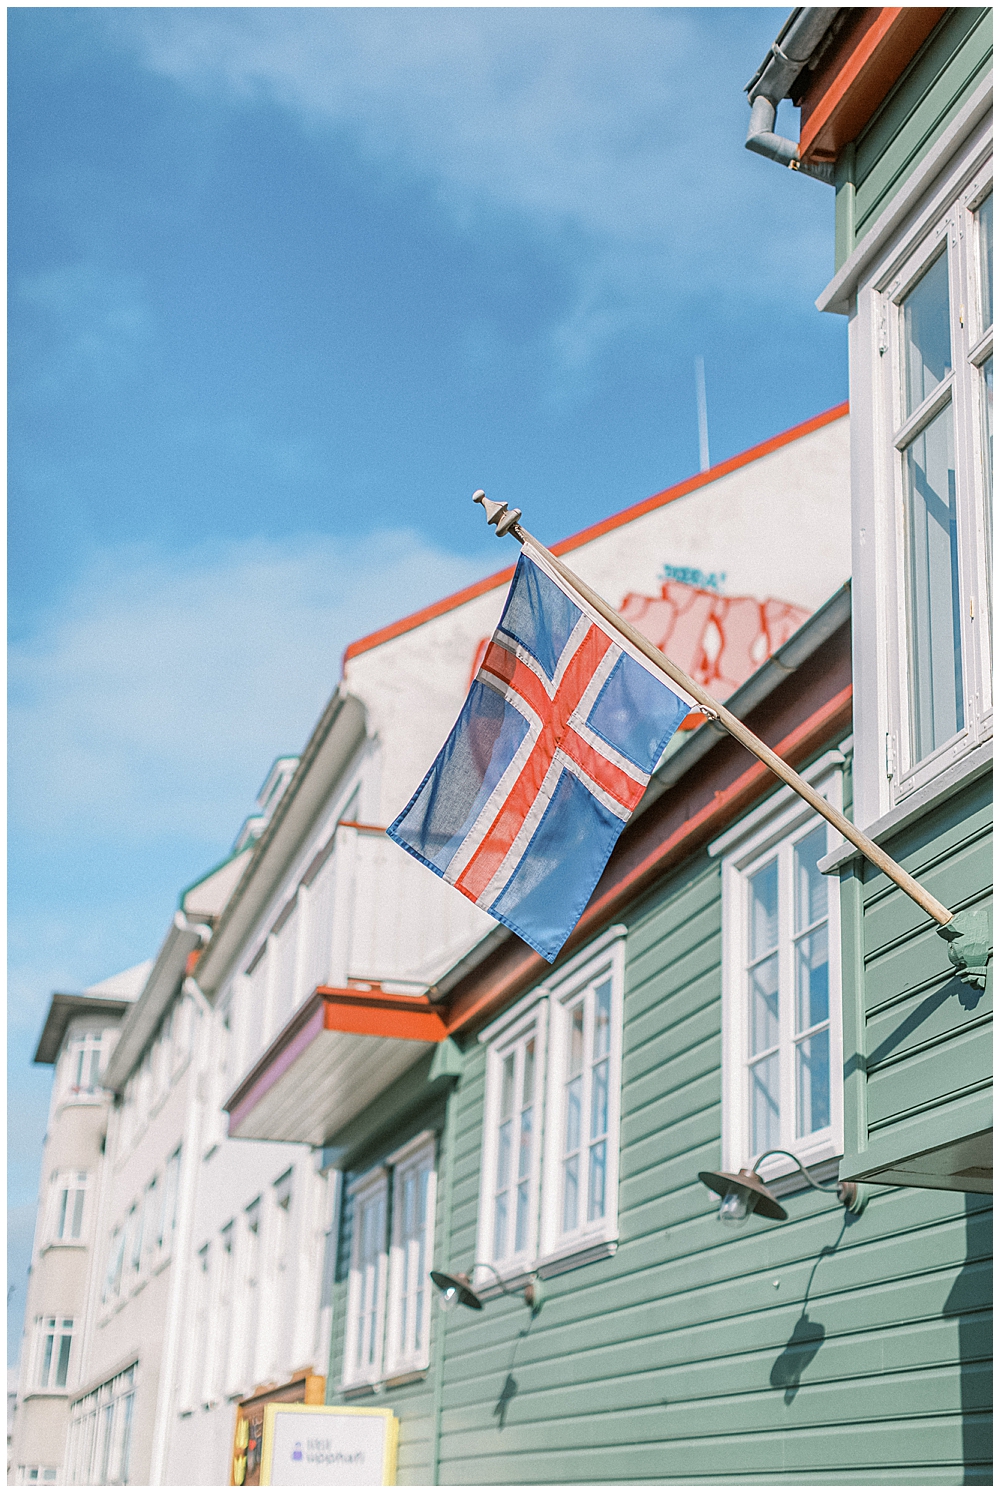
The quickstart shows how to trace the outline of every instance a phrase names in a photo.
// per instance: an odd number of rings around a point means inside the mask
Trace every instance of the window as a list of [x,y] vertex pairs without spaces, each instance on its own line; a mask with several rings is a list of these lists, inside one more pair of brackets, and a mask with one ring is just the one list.
[[67,1386],[72,1345],[74,1322],[71,1317],[53,1317],[36,1318],[36,1387],[41,1390],[64,1390]]
[[142,1241],[142,1268],[144,1273],[154,1263],[160,1247],[159,1232],[160,1192],[159,1179],[154,1176],[146,1186],[143,1201],[141,1229]]
[[[818,862],[838,839],[836,833],[789,790],[782,790],[709,848],[711,854],[723,854],[723,1030],[724,1064],[723,1165],[730,1170],[747,1165],[772,1147],[789,1149],[807,1163],[842,1153],[838,885],[818,871]],[[840,753],[831,753],[804,775],[840,808]],[[789,1169],[782,1161],[766,1168],[772,1174]]]
[[247,1389],[256,1382],[257,1348],[260,1311],[260,1223],[261,1205],[259,1197],[251,1203],[245,1211],[243,1342],[243,1379]]
[[344,1385],[374,1381],[381,1377],[383,1324],[386,1269],[386,1221],[388,1186],[388,1174],[383,1167],[355,1182],[350,1191],[353,1207],[352,1246],[348,1293],[348,1313],[344,1371]]
[[[992,195],[989,165],[975,168],[975,148],[970,146],[965,163],[954,168],[951,186],[894,246],[859,297],[859,311],[869,305],[877,332],[875,429],[885,432],[873,462],[874,486],[863,495],[857,519],[861,546],[876,545],[871,563],[861,557],[855,604],[855,634],[869,653],[873,692],[866,687],[863,651],[856,720],[860,747],[859,820],[869,824],[915,789],[922,787],[991,736],[989,552],[992,445]],[[855,356],[851,387],[863,393],[870,375]]]
[[134,1402],[137,1382],[138,1364],[134,1364],[72,1405],[67,1454],[70,1483],[78,1485],[128,1485]]
[[163,1255],[169,1255],[172,1250],[174,1236],[176,1228],[181,1152],[179,1146],[168,1159],[164,1171],[157,1236],[158,1251]]
[[69,1044],[68,1083],[70,1096],[76,1098],[89,1097],[98,1093],[103,1051],[102,1038],[103,1034],[99,1031],[88,1031],[76,1035]]
[[18,1469],[17,1483],[22,1484],[27,1484],[43,1482],[54,1483],[58,1481],[59,1468],[50,1466],[27,1466],[21,1465]]
[[80,1242],[83,1237],[83,1232],[88,1174],[84,1172],[69,1172],[61,1174],[54,1173],[52,1179],[53,1192],[50,1237],[52,1241],[62,1243]]
[[111,1236],[106,1274],[101,1300],[106,1303],[116,1297],[120,1290],[125,1251],[125,1230],[116,1226]]
[[540,1161],[540,1121],[544,1086],[543,1049],[545,1007],[536,1006],[505,1040],[488,1052],[488,1093],[483,1181],[486,1189],[490,1219],[488,1246],[481,1256],[505,1271],[533,1257],[537,1242],[537,1202]]
[[[617,1238],[618,1145],[624,976],[624,928],[615,927],[565,966],[557,980],[532,992],[480,1035],[488,1046],[479,1233],[476,1258],[493,1266],[506,1280],[533,1269],[541,1262],[570,1264],[582,1254],[591,1259],[595,1248],[610,1253]],[[477,1283],[488,1290],[495,1279],[485,1268],[477,1276]]]
[[389,1302],[386,1335],[385,1372],[389,1376],[429,1365],[431,1297],[429,1275],[431,1263],[435,1181],[435,1144],[433,1135],[425,1134],[389,1159],[393,1166],[393,1216],[388,1289]]
[[233,1310],[233,1279],[235,1222],[230,1222],[219,1234],[216,1329],[213,1333],[214,1362],[212,1375],[214,1388],[220,1396],[230,1391],[232,1322]]
[[270,1345],[271,1367],[280,1371],[289,1366],[287,1362],[294,1329],[295,1307],[295,1261],[294,1238],[291,1222],[293,1187],[293,1172],[289,1168],[273,1185],[272,1237],[271,1242],[272,1279],[276,1310],[271,1315],[271,1341]]

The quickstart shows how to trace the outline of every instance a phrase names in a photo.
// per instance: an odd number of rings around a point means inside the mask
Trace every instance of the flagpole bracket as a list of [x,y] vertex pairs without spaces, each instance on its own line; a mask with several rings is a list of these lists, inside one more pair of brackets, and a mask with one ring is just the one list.
[[515,537],[521,538],[515,529],[522,515],[520,509],[509,510],[506,503],[496,503],[488,500],[483,490],[477,490],[473,495],[473,502],[481,504],[485,510],[488,524],[495,527],[497,536],[503,537],[515,530]]

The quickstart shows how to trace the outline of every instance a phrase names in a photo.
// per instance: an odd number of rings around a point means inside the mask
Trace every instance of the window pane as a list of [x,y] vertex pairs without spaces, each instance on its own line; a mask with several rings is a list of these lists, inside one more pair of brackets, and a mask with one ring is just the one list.
[[827,927],[823,926],[800,939],[796,947],[796,1031],[806,1030],[829,1018],[829,969]]
[[503,1066],[501,1100],[501,1119],[509,1118],[513,1110],[515,1053],[511,1053],[504,1059]]
[[81,1238],[82,1230],[83,1211],[85,1196],[85,1192],[82,1188],[76,1190],[74,1196],[74,1202],[71,1226],[71,1238],[77,1240]]
[[750,878],[750,958],[753,962],[777,946],[778,927],[778,870],[777,861],[773,861]]
[[578,1173],[579,1156],[575,1155],[567,1160],[564,1167],[564,1199],[562,1228],[564,1233],[575,1229],[577,1225],[579,1180]]
[[982,322],[982,331],[991,326],[993,319],[993,249],[992,226],[992,192],[981,205],[977,213],[979,237]]
[[986,488],[988,502],[992,495],[993,447],[993,359],[992,354],[982,365],[984,439],[985,450]]
[[950,321],[948,298],[948,273],[947,254],[942,252],[902,303],[902,309],[906,404],[907,415],[917,408],[951,370]]
[[807,1136],[828,1126],[830,1122],[830,1078],[829,1029],[827,1028],[800,1042],[796,1050],[796,1075],[798,1130],[799,1136]]
[[581,1072],[583,1061],[583,1045],[584,1011],[583,1003],[579,1002],[571,1013],[570,1052],[569,1057],[569,1075],[573,1076]]
[[909,657],[914,761],[919,762],[964,726],[961,643],[961,605],[957,531],[956,492],[951,408],[949,404],[912,442],[906,453],[908,523]]
[[56,1387],[64,1388],[67,1382],[68,1366],[72,1341],[71,1330],[67,1333],[65,1330],[60,1340],[59,1356],[57,1364],[55,1381]]
[[603,1217],[605,1212],[606,1149],[606,1141],[603,1140],[590,1148],[590,1156],[588,1186],[588,1221],[593,1221]]
[[62,1239],[66,1237],[67,1212],[68,1212],[70,1194],[68,1189],[65,1188],[61,1190],[58,1224],[56,1233],[57,1239]]
[[49,1331],[45,1334],[43,1359],[40,1377],[42,1387],[48,1387],[54,1348],[55,1336],[55,1326],[53,1321]]
[[529,1105],[533,1102],[534,1086],[535,1040],[533,1037],[525,1046],[524,1067],[522,1085],[522,1105]]
[[578,1075],[567,1086],[565,1141],[565,1151],[570,1152],[577,1150],[580,1143],[582,1097],[582,1081]]
[[751,1067],[751,1090],[750,1103],[751,1113],[752,1147],[755,1157],[780,1143],[779,1104],[779,1069],[778,1054],[774,1053]]
[[779,1030],[779,968],[778,957],[774,955],[760,964],[750,972],[751,1029],[750,1034],[751,1056],[771,1048],[778,1042]]
[[609,1053],[610,1038],[611,981],[604,981],[595,991],[595,1012],[593,1045],[595,1062]]
[[590,1124],[590,1140],[598,1139],[607,1133],[608,1101],[608,1088],[609,1066],[608,1059],[604,1059],[593,1068],[592,1079]]
[[795,924],[797,932],[811,926],[828,915],[828,881],[818,870],[818,861],[826,853],[826,832],[824,826],[818,826],[795,846],[796,915]]

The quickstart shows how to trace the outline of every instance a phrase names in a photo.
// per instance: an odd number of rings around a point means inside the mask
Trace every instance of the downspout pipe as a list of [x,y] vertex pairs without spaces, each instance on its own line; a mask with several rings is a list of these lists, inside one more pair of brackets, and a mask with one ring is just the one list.
[[794,12],[771,48],[768,56],[746,88],[751,106],[751,114],[745,148],[787,167],[831,184],[835,181],[833,162],[801,163],[798,143],[774,133],[774,125],[779,102],[790,94],[790,90],[829,30],[840,8],[799,8]]

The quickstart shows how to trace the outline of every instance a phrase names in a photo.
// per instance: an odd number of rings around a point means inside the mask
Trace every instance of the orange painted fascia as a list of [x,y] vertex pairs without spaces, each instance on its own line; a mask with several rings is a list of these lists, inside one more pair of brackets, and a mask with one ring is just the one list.
[[[774,777],[763,763],[758,760],[725,789],[717,791],[712,801],[689,819],[601,897],[587,905],[565,951],[593,936],[621,905],[635,897],[646,885],[664,872],[670,862],[679,860],[702,841],[709,838],[755,799]],[[482,1021],[551,971],[550,964],[532,951],[526,950],[526,958],[502,983],[477,996],[473,994],[467,1002],[457,1000],[446,1018],[449,1036],[474,1022]],[[850,724],[852,712],[852,685],[846,686],[774,746],[775,752],[790,764],[805,757],[840,727]]]
[[805,161],[834,160],[844,145],[856,138],[941,18],[946,14],[946,7],[880,8],[874,21],[863,30],[850,33],[803,99],[799,145],[800,158]]
[[356,989],[319,986],[314,993],[324,1001],[324,1030],[363,1035],[429,1042],[441,1042],[447,1035],[445,1024],[438,1009],[425,997],[401,997],[363,992]]
[[[561,556],[658,508],[662,507],[807,435],[847,415],[850,406],[844,402],[678,484],[652,496],[551,546],[552,553]],[[515,571],[513,565],[347,645],[343,657],[344,666],[350,660],[510,581]]]

